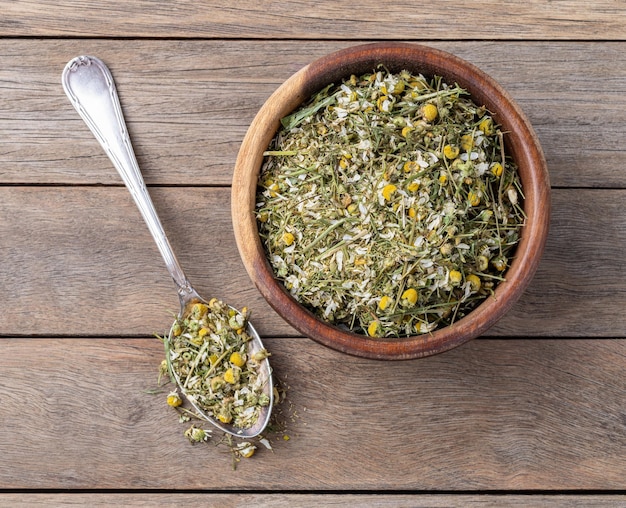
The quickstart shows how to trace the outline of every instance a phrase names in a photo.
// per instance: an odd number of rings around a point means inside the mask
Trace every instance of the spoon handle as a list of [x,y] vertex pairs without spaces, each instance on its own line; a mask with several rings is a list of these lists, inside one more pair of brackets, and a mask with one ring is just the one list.
[[100,59],[90,56],[78,56],[67,63],[62,75],[63,87],[72,104],[93,133],[113,163],[131,194],[143,217],[156,243],[168,270],[178,288],[180,302],[188,301],[190,296],[197,296],[187,279],[169,243],[148,192],[135,156],[127,129],[113,78],[107,66]]

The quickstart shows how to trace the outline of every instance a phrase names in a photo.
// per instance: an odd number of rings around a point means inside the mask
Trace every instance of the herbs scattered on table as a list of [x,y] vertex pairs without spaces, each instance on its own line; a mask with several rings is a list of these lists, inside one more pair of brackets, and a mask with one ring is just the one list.
[[[270,398],[264,391],[263,379],[259,375],[259,363],[270,355],[266,350],[248,355],[248,343],[251,339],[247,332],[247,313],[245,309],[240,313],[215,298],[208,303],[195,303],[187,315],[177,319],[172,327],[169,337],[164,340],[166,351],[166,361],[170,372],[176,373],[186,396],[202,410],[219,421],[243,429],[248,428],[255,424],[262,408],[270,404]],[[168,404],[174,408],[183,402],[176,391],[168,395]]]
[[[194,304],[183,318],[176,318],[168,336],[158,338],[164,342],[166,357],[160,365],[157,383],[162,387],[162,382],[176,384],[175,372],[186,394],[182,397],[177,387],[167,393],[166,404],[178,413],[179,422],[187,426],[183,436],[192,444],[207,443],[212,439],[214,429],[198,412],[192,401],[204,412],[224,423],[228,423],[242,429],[254,425],[259,416],[260,410],[270,404],[270,397],[265,393],[266,387],[259,374],[259,364],[270,355],[265,349],[250,355],[248,351],[248,343],[251,339],[247,332],[248,313],[245,308],[238,312],[217,299],[212,299],[207,304],[200,302]],[[286,432],[286,416],[296,417],[291,405],[285,410],[279,406],[286,401],[286,385],[281,384],[273,372],[273,412],[264,434],[251,439],[241,439],[226,433],[215,445],[226,446],[232,458],[234,469],[241,458],[251,458],[259,447],[272,450],[270,438],[285,441],[289,439]],[[158,390],[151,393],[162,393]]]
[[504,136],[490,112],[474,103],[464,89],[444,83],[440,76],[430,79],[404,71],[396,74],[382,70],[358,77],[352,76],[338,86],[328,86],[282,122],[283,126],[269,145],[259,181],[256,211],[261,238],[275,274],[297,300],[328,322],[346,325],[354,331],[372,336],[406,336],[424,333],[449,324],[470,312],[480,301],[491,295],[498,282],[503,280],[525,219],[521,203],[523,196],[517,169],[505,152]]
[[[167,394],[167,405],[178,413],[178,422],[185,425],[184,436],[192,445],[214,443],[216,447],[226,448],[231,457],[233,470],[237,468],[237,464],[243,459],[253,457],[258,449],[273,451],[272,442],[277,443],[289,441],[291,438],[287,431],[288,426],[296,421],[299,415],[291,401],[286,406],[288,386],[279,380],[274,373],[273,394],[274,406],[270,421],[263,434],[249,439],[240,439],[229,434],[225,433],[217,440],[213,438],[214,427],[198,414],[194,407],[189,407],[188,401],[181,397],[176,389]],[[163,360],[160,365],[157,383],[160,388],[163,381],[176,383],[169,375],[169,369],[167,360]],[[153,394],[163,394],[163,388],[148,391]]]

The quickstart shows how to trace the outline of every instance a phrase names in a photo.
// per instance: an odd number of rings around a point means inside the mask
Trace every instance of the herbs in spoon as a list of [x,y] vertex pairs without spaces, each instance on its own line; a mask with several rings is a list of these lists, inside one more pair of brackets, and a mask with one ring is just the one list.
[[396,74],[383,71],[351,77],[339,85],[326,88],[283,121],[283,125],[268,148],[260,176],[256,212],[261,238],[273,271],[294,297],[324,320],[370,336],[398,337],[426,333],[460,319],[488,297],[503,278],[512,258],[525,218],[521,204],[523,197],[516,166],[506,154],[504,136],[489,110],[474,103],[465,89],[445,83],[440,76],[430,79],[404,71]]
[[[257,422],[262,408],[267,407],[271,401],[264,389],[265,379],[260,376],[259,363],[265,360],[270,354],[264,349],[253,353],[248,351],[248,342],[252,340],[247,331],[247,311],[238,312],[216,298],[206,303],[198,302],[193,305],[187,315],[177,319],[172,328],[169,338],[165,338],[166,358],[170,372],[175,372],[187,398],[206,413],[223,423],[242,429],[250,428]],[[171,406],[177,403],[176,394],[171,394],[172,400]]]

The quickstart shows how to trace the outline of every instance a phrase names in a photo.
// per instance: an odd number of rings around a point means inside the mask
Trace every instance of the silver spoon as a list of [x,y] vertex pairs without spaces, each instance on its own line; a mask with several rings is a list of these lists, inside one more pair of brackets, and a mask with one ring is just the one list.
[[[167,268],[177,287],[180,303],[180,317],[186,315],[188,309],[196,302],[206,302],[191,286],[175,256],[158,217],[142,177],[129,137],[113,78],[107,66],[100,59],[90,56],[78,56],[67,63],[62,74],[62,82],[64,89],[72,104],[98,140],[118,171],[135,201],[159,249]],[[269,397],[270,403],[262,408],[258,419],[251,428],[241,429],[229,424],[225,424],[211,417],[197,405],[193,398],[188,396],[177,373],[172,372],[181,391],[192,404],[201,416],[224,432],[244,438],[249,438],[259,435],[265,428],[269,420],[273,403],[273,385],[269,361],[265,358],[260,364],[259,376],[263,384],[263,391]],[[249,322],[247,330],[252,339],[248,344],[248,352],[250,356],[264,348],[260,336]]]

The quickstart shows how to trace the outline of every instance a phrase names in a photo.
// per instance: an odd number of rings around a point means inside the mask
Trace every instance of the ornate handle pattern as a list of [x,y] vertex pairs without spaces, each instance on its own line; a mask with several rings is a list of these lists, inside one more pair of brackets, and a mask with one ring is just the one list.
[[178,288],[178,292],[182,303],[188,300],[190,296],[197,296],[187,279],[170,245],[154,207],[138,165],[127,130],[113,78],[107,66],[100,59],[90,56],[79,56],[67,63],[62,75],[62,83],[65,91],[74,107],[93,133],[113,163],[131,194],[143,217],[157,245],[169,272]]

